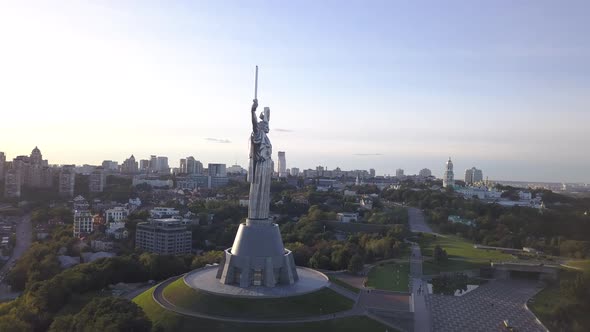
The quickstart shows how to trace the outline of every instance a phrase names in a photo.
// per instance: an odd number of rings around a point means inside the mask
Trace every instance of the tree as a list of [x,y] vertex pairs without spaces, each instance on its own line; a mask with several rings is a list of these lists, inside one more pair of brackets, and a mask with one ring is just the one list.
[[434,257],[434,261],[437,263],[439,263],[447,261],[448,258],[447,253],[445,250],[440,247],[440,245],[436,245],[434,249],[434,254],[433,252]]
[[350,260],[348,266],[348,271],[352,273],[356,274],[363,270],[364,264],[362,256],[358,254],[355,254]]
[[151,323],[141,308],[133,302],[122,298],[107,297],[95,298],[90,302],[77,314],[73,316],[66,316],[56,320],[51,326],[49,331],[117,331],[149,332],[151,329]]

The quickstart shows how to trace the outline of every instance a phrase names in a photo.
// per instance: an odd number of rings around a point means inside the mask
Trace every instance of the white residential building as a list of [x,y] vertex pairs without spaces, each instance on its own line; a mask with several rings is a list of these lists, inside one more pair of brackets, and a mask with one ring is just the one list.
[[90,234],[93,230],[93,218],[91,213],[87,210],[78,210],[74,212],[73,237],[79,237],[85,234]]
[[129,210],[123,207],[114,207],[114,208],[106,210],[105,213],[105,220],[108,222],[118,222],[123,220],[127,218],[129,214]]
[[171,218],[176,216],[180,216],[180,211],[177,210],[173,208],[165,207],[156,207],[151,210],[150,209],[150,214],[151,218],[158,219],[162,219]]
[[348,213],[342,212],[344,213],[338,213],[337,216],[337,220],[344,223],[355,222],[358,220],[358,213]]

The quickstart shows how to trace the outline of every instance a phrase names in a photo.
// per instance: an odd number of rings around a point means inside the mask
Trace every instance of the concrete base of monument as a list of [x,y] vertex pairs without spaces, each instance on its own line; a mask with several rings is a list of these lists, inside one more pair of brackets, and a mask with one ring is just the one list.
[[297,272],[299,276],[299,280],[293,284],[287,285],[278,285],[274,287],[254,286],[243,288],[236,285],[223,284],[216,277],[218,266],[212,266],[212,267],[195,270],[187,274],[183,277],[185,284],[194,289],[221,296],[227,296],[257,298],[273,298],[295,296],[314,292],[328,286],[329,280],[327,276],[320,272],[312,269],[301,267],[297,267]]

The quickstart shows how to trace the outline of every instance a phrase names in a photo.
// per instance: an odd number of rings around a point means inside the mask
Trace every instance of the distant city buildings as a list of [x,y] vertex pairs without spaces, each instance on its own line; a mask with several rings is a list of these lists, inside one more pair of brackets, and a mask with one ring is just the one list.
[[74,193],[75,183],[75,165],[64,165],[61,170],[59,174],[59,194],[62,196],[66,196],[73,197]]
[[287,175],[286,159],[285,152],[283,151],[279,151],[278,154],[278,169],[277,171],[279,178],[286,178],[288,174]]
[[89,191],[92,193],[99,193],[104,191],[104,189],[106,182],[106,176],[102,167],[96,167],[95,170],[90,173],[89,178]]
[[9,169],[5,174],[5,185],[4,196],[7,198],[19,198],[21,195],[21,185],[20,174],[17,170],[13,169]]
[[404,170],[402,169],[396,169],[396,176],[399,180],[400,179],[404,178]]
[[110,160],[104,160],[102,163],[102,167],[105,171],[110,172],[116,172],[120,169],[119,168],[118,162]]
[[290,175],[294,177],[300,176],[299,175],[300,171],[299,168],[296,167],[292,167],[290,170]]
[[483,177],[482,170],[473,167],[470,169],[466,169],[465,172],[465,183],[470,185],[473,184],[481,183],[483,181]]
[[454,185],[454,181],[453,164],[450,157],[446,163],[446,169],[444,173],[443,180],[443,187],[447,188],[448,187],[453,187]]
[[135,158],[134,155],[131,155],[130,158],[126,159],[123,163],[121,167],[121,173],[126,174],[134,174],[138,173],[139,169],[139,167],[138,163]]
[[186,158],[186,174],[203,174],[203,165],[200,161],[195,159],[195,158],[191,156]]
[[376,172],[375,169],[371,168],[369,171],[369,173],[370,177],[374,178],[376,176]]
[[247,170],[242,167],[238,165],[232,165],[232,166],[227,168],[227,170],[226,170],[228,175],[245,175],[247,172]]
[[432,176],[432,173],[430,169],[426,168],[419,170],[419,177],[426,178]]
[[226,164],[213,163],[209,163],[208,166],[208,175],[214,177],[225,177],[227,174],[226,168]]
[[4,153],[5,152],[0,152],[0,180],[1,182],[4,178],[6,161],[6,157]]
[[175,255],[190,254],[192,246],[192,233],[182,221],[174,219],[152,219],[147,222],[141,222],[137,224],[136,233],[136,248],[146,251],[164,255]]

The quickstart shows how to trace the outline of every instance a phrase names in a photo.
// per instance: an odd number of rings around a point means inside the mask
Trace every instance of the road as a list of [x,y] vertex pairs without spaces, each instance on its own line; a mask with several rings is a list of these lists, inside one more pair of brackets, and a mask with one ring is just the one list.
[[420,248],[417,244],[413,243],[412,246],[412,255],[410,259],[410,271],[412,283],[412,294],[414,301],[414,331],[419,332],[428,332],[432,330],[431,315],[427,304],[428,296],[428,291],[427,282],[422,279],[422,262],[423,260]]
[[433,233],[432,229],[426,224],[422,211],[419,209],[411,207],[408,207],[408,211],[410,230],[413,232],[429,233]]
[[16,226],[16,245],[10,258],[2,268],[0,268],[0,299],[6,299],[13,298],[18,295],[15,293],[10,293],[7,286],[3,282],[5,276],[15,263],[26,251],[30,246],[32,242],[32,232],[31,215],[28,214],[21,217],[21,219]]

